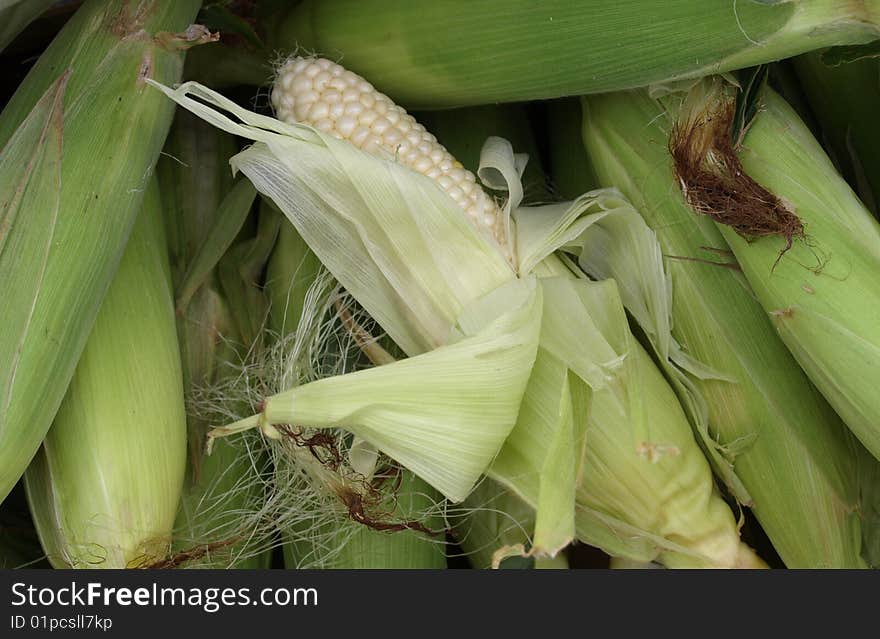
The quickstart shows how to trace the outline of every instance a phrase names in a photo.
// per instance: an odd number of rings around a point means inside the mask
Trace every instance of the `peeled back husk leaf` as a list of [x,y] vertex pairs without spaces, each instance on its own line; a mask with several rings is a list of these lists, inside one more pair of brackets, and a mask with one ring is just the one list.
[[[342,427],[365,439],[455,501],[463,500],[493,458],[513,427],[535,354],[540,324],[541,296],[533,280],[514,280],[465,309],[456,327],[462,338],[420,355],[375,368],[313,382],[266,399],[261,419],[270,424],[293,423],[322,428]],[[478,433],[473,424],[481,424]]]

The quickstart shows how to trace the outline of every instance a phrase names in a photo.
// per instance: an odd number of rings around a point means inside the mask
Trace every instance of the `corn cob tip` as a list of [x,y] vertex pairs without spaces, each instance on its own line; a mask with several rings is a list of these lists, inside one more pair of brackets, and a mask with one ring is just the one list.
[[372,154],[390,154],[400,163],[436,181],[458,204],[477,228],[493,237],[503,247],[505,243],[501,210],[493,199],[477,185],[475,175],[466,169],[412,116],[358,75],[325,58],[291,57],[279,68],[271,97],[277,118],[288,123],[303,123],[353,144],[357,147]]

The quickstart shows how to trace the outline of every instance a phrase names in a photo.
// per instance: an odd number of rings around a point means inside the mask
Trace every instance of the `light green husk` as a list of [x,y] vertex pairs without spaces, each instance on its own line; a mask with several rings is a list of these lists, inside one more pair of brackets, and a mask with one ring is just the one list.
[[[740,503],[751,506],[781,557],[788,567],[858,567],[863,565],[860,555],[857,473],[853,460],[857,445],[850,441],[843,424],[813,387],[773,331],[773,327],[745,283],[722,236],[708,217],[696,217],[677,187],[666,139],[671,125],[660,106],[644,91],[584,97],[583,140],[603,184],[615,184],[632,202],[648,227],[647,236],[629,235],[618,226],[600,223],[584,247],[580,262],[592,275],[615,278],[626,293],[624,303],[641,328],[687,411],[694,430],[713,462],[717,474]],[[662,253],[651,254],[656,241]]]
[[[173,108],[145,84],[148,77],[171,83],[180,77],[182,50],[206,37],[198,30],[176,35],[167,32],[183,31],[198,9],[198,1],[144,1],[137,3],[88,2],[79,9],[34,66],[0,116],[4,192],[15,192],[14,182],[22,186],[22,199],[7,202],[0,211],[0,262],[0,296],[12,311],[0,327],[0,498],[4,498],[21,475],[48,430],[72,376],[143,199],[144,190],[170,124]],[[40,140],[51,111],[54,121],[50,144]],[[27,259],[12,259],[28,236]]]
[[[832,66],[824,61],[822,51],[796,57],[792,62],[801,85],[806,93],[810,107],[819,121],[823,140],[836,165],[869,209],[877,216],[880,203],[880,131],[876,116],[880,107],[880,63],[875,57]],[[856,99],[845,99],[852,95]]]
[[181,367],[174,317],[173,300],[157,182],[150,181],[143,208],[57,416],[39,452],[24,475],[32,514],[44,548],[53,567],[118,568],[148,566],[166,557],[181,493],[186,457],[186,426]]
[[409,108],[431,108],[541,99],[625,89],[683,78],[694,78],[776,60],[830,45],[868,42],[879,37],[880,5],[876,0],[773,0],[756,2],[744,0],[646,0],[635,2],[609,2],[605,0],[484,0],[468,3],[451,0],[416,2],[409,0],[336,0],[332,2],[305,0],[292,9],[286,19],[267,27],[274,30],[273,47],[288,50],[302,47],[334,59],[342,59],[350,69],[369,79],[380,90]]
[[[803,223],[805,238],[794,238],[792,248],[786,251],[786,237],[769,235],[749,241],[724,224],[716,225],[735,255],[755,295],[783,341],[809,377],[848,426],[876,458],[880,456],[880,395],[875,391],[880,383],[880,334],[877,330],[880,305],[880,225],[861,203],[796,114],[778,95],[768,89],[761,96],[761,108],[752,122],[738,155],[746,174],[782,201]],[[673,94],[666,99],[666,106],[679,122],[699,117],[707,109],[727,108],[733,91],[716,79],[695,85],[683,106],[680,96]]]
[[[502,256],[502,252],[471,227],[455,203],[435,183],[388,159],[374,157],[307,126],[286,124],[245,111],[216,93],[191,83],[165,93],[212,124],[257,142],[231,160],[265,196],[271,197],[334,276],[408,355],[408,359],[299,386],[264,399],[260,413],[212,432],[215,438],[257,428],[267,437],[284,441],[283,424],[346,429],[408,468],[453,501],[464,499],[484,471],[511,488],[537,511],[532,554],[554,556],[576,536],[616,554],[663,561],[669,566],[763,566],[740,541],[731,511],[714,491],[710,469],[673,394],[645,352],[631,338],[615,283],[582,280],[551,255],[557,247],[574,242],[596,221],[624,209],[616,193],[592,192],[572,203],[520,209],[522,161],[504,140],[490,137],[483,151],[479,176],[488,187],[511,194],[505,210],[516,214],[517,274]],[[231,111],[244,125],[226,118],[217,109]]]

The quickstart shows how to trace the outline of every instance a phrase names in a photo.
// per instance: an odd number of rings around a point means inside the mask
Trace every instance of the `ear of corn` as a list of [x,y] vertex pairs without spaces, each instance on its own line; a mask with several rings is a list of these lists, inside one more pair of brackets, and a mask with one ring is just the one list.
[[[877,216],[880,197],[880,130],[876,125],[876,114],[880,105],[880,66],[876,59],[865,59],[833,66],[825,61],[822,51],[796,57],[792,62],[801,85],[806,93],[809,104],[820,124],[823,140],[828,143],[835,164],[869,209]],[[847,95],[858,95],[858,99],[852,100],[841,99]]]
[[542,0],[485,0],[465,5],[455,0],[424,3],[407,0],[338,0],[330,2],[307,0],[298,4],[275,29],[274,47],[291,50],[299,46],[332,57],[342,56],[353,71],[370,78],[379,88],[410,108],[431,108],[548,98],[624,89],[731,70],[783,58],[832,44],[863,43],[877,38],[880,10],[875,1],[852,3],[830,0],[775,2],[732,2],[728,0],[661,0],[609,3],[602,0]]
[[[569,446],[577,454],[574,523],[577,538],[617,556],[659,561],[671,567],[722,566],[759,566],[750,550],[740,543],[730,509],[715,493],[708,466],[694,440],[677,400],[643,349],[630,337],[615,286],[611,281],[592,283],[563,276],[542,279],[546,299],[542,346],[551,355],[589,384],[589,390],[575,414],[585,425],[574,429]],[[545,409],[528,421],[520,421],[488,474],[511,488],[541,512],[541,482],[557,478],[544,470],[552,463],[560,464],[564,458],[552,455],[549,443],[559,431],[553,425],[554,413]],[[573,406],[578,406],[578,395],[570,395]]]
[[676,180],[665,139],[670,125],[661,108],[644,91],[584,97],[583,139],[603,183],[617,185],[633,204],[650,230],[647,236],[631,236],[608,222],[599,222],[583,247],[581,263],[596,276],[614,277],[629,294],[623,301],[642,329],[687,410],[691,421],[723,481],[740,502],[751,506],[784,562],[791,567],[856,567],[860,565],[857,473],[850,461],[855,450],[838,418],[810,384],[775,334],[767,317],[746,286],[720,233],[708,218],[694,216],[678,189],[669,190]]
[[[83,5],[43,54],[0,115],[0,146],[11,144],[16,130],[50,87],[70,68],[63,100],[63,150],[58,191],[58,216],[54,227],[41,227],[43,234],[53,233],[39,286],[28,306],[14,311],[27,319],[14,318],[0,329],[1,371],[12,371],[0,399],[0,497],[4,497],[20,477],[50,425],[67,387],[142,201],[147,180],[169,126],[172,110],[144,81],[150,77],[173,83],[180,75],[183,49],[203,37],[199,34],[175,35],[166,32],[184,30],[198,8],[197,0],[178,2],[143,2],[136,13],[132,4],[89,2]],[[25,261],[4,269],[0,286],[34,279]],[[23,216],[11,229],[5,242],[16,243],[20,234],[30,234],[31,220]]]
[[[264,400],[261,413],[213,432],[219,436],[259,427],[268,437],[285,437],[276,425],[299,423],[322,428],[343,426],[409,468],[454,500],[464,497],[502,445],[535,436],[539,450],[529,452],[523,466],[506,471],[488,470],[536,509],[535,552],[553,555],[577,534],[625,554],[646,553],[648,559],[661,555],[669,565],[732,566],[762,565],[739,540],[733,515],[713,489],[710,471],[671,392],[644,352],[633,349],[614,284],[580,282],[563,266],[566,276],[536,281],[528,272],[590,224],[599,198],[586,196],[575,203],[538,209],[528,242],[528,262],[516,260],[519,278],[487,236],[477,233],[442,187],[384,156],[381,136],[372,157],[309,126],[282,123],[252,114],[198,85],[189,84],[165,93],[216,125],[259,142],[232,160],[264,194],[272,198],[334,275],[407,352],[410,359],[297,387]],[[506,143],[494,137],[484,150],[480,176],[490,188],[508,191],[509,201],[495,213],[503,219],[516,210],[522,198],[521,163]],[[595,450],[598,459],[623,456],[633,476],[606,502],[606,482],[619,486],[612,474],[598,475],[584,489],[582,444],[588,403],[611,442]],[[392,282],[395,295],[403,291],[409,315],[404,317],[377,286],[363,288],[364,274],[381,265],[382,282]],[[401,340],[428,319],[446,316],[434,347],[426,340]],[[532,364],[546,350],[562,384],[546,384]],[[551,290],[563,316],[577,318],[578,332],[542,306],[545,290]],[[656,387],[657,401],[646,406],[635,391],[643,382]],[[625,500],[645,503],[634,521],[626,522]],[[519,400],[532,394],[537,409],[527,421]],[[341,257],[327,245],[334,239],[345,240],[349,255]],[[687,483],[678,500],[663,491],[679,482]],[[233,113],[244,125],[223,117],[210,104]],[[420,303],[426,284],[437,306]],[[396,256],[408,246],[407,268],[401,268]],[[629,539],[646,540],[633,551],[633,543],[619,540],[622,531]],[[663,415],[661,427],[646,420],[648,415]],[[651,464],[673,449],[665,463]],[[516,367],[525,377],[508,377]],[[298,88],[291,87],[295,111]],[[607,522],[624,517],[616,528]],[[439,260],[450,266],[436,271]],[[653,481],[639,479],[647,471]]]
[[186,430],[181,368],[175,325],[168,264],[157,183],[150,181],[144,204],[119,269],[107,295],[67,393],[41,449],[24,476],[34,519],[49,559],[55,567],[114,568],[149,565],[164,558],[168,550],[185,468]]
[[[836,171],[827,156],[794,112],[777,94],[768,89],[761,96],[762,107],[752,122],[737,155],[743,166],[740,176],[747,176],[767,192],[762,199],[776,198],[777,215],[786,214],[769,224],[770,232],[764,236],[745,238],[730,225],[750,222],[751,208],[721,209],[722,220],[716,225],[732,250],[760,304],[791,353],[845,423],[874,455],[880,457],[880,396],[874,391],[880,381],[880,337],[876,331],[880,298],[880,284],[874,274],[880,266],[880,226]],[[706,135],[711,141],[716,132],[702,124],[704,114],[732,109],[732,94],[717,80],[707,80],[694,87],[683,104],[674,95],[666,102],[674,121]],[[803,231],[781,229],[782,224],[798,223]],[[691,193],[695,185],[684,181]],[[700,149],[692,152],[699,162]]]
[[[34,321],[33,312],[45,274],[59,212],[59,194],[63,137],[62,102],[67,76],[62,76],[40,101],[0,154],[0,187],[4,192],[13,194],[0,210],[0,271],[5,275],[0,282],[0,292],[12,309],[21,309],[17,315],[13,315],[4,323],[0,351],[0,397],[0,435],[9,447],[27,444],[29,433],[23,429],[13,430],[6,422],[12,399],[12,393],[22,355],[22,345]],[[6,475],[6,494],[18,478]],[[19,268],[27,277],[14,277]],[[15,473],[17,467],[7,469],[6,473]],[[15,460],[9,460],[7,464],[12,466]],[[33,218],[27,218],[32,210]]]

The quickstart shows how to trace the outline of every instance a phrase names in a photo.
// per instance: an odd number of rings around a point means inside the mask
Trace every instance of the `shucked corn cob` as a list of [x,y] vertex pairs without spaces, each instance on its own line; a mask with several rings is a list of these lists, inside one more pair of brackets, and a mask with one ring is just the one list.
[[[259,141],[231,161],[280,206],[329,269],[406,352],[409,359],[292,388],[263,400],[261,413],[214,431],[215,438],[257,427],[270,437],[282,437],[273,425],[295,423],[322,428],[345,426],[420,475],[454,501],[463,499],[496,456],[506,436],[517,441],[508,455],[506,445],[489,472],[538,508],[535,547],[552,554],[577,534],[615,553],[649,559],[659,556],[670,566],[763,566],[739,539],[731,511],[714,492],[708,465],[698,449],[679,405],[646,354],[631,339],[613,281],[592,285],[549,263],[543,270],[549,277],[539,283],[532,274],[519,279],[495,247],[480,239],[457,205],[430,180],[392,162],[378,161],[307,127],[284,127],[249,112],[192,82],[166,94],[219,127]],[[588,381],[593,390],[591,424],[602,437],[588,437],[590,478],[578,486],[577,516],[574,501],[587,412]],[[495,159],[512,198],[521,193],[514,157],[495,145]],[[549,304],[573,311],[577,329],[550,308],[543,310],[545,296]],[[190,93],[237,116],[245,125],[236,124],[209,106],[191,99]],[[621,479],[613,469],[620,463],[632,471]],[[641,381],[650,388],[650,402],[643,404]],[[563,211],[584,212],[584,205],[565,205]],[[540,367],[534,368],[537,343],[545,344],[539,355]],[[522,396],[527,395],[529,408],[520,414]]]
[[[651,475],[652,496],[647,499],[645,508],[638,508],[630,525],[642,529],[652,529],[655,535],[666,536],[698,556],[668,550],[659,554],[671,565],[684,566],[712,565],[733,567],[760,565],[749,549],[740,543],[730,510],[714,492],[707,464],[698,450],[678,404],[645,353],[633,342],[631,369],[636,379],[651,387],[656,404],[651,406],[658,422],[669,422],[668,430],[663,430],[660,451],[667,445],[673,452],[660,463],[652,463],[647,456],[638,452],[639,444],[624,401],[613,391],[600,392],[593,399],[595,411],[604,422],[593,426],[608,435],[587,443],[589,468],[585,482],[579,487],[578,499],[585,509],[578,517],[579,533],[586,539],[614,545],[609,520],[595,515],[606,507],[609,496],[612,504],[606,512],[610,518],[626,521],[630,513],[616,504],[642,489],[640,466]],[[294,59],[287,64],[273,96],[276,105],[286,105],[283,115],[295,123],[297,104],[309,123],[346,140],[353,127],[349,122],[344,131],[334,130],[334,122],[320,100],[324,92],[338,93],[338,89],[316,86],[314,80],[324,70],[327,74],[323,81],[329,84],[334,69],[340,78],[346,72],[328,62]],[[578,378],[568,383],[566,366],[551,353],[538,349],[542,372],[562,373],[558,385],[536,385],[533,392],[538,393],[531,414],[538,421],[543,420],[547,401],[574,406],[576,411],[585,408],[569,397],[569,383],[580,390],[585,381]],[[499,459],[503,464],[494,466],[490,473],[497,473],[532,505],[536,504],[542,491],[539,477],[524,478],[515,468],[519,457],[526,464],[537,464],[541,475],[543,463],[529,452],[515,451],[506,456],[503,449]],[[393,157],[400,140],[398,136],[380,137],[387,128],[383,122],[377,133],[364,132],[362,141],[369,138],[368,150],[375,154]],[[623,456],[632,467],[633,483],[612,479],[604,469],[605,455]],[[271,398],[265,404],[264,420],[291,419],[289,404],[282,402],[274,409]],[[549,277],[574,278],[569,271],[551,258],[544,270]],[[380,101],[375,91],[351,74],[347,84],[356,86],[374,104]],[[655,529],[658,515],[654,510],[661,505],[671,510],[672,524]],[[599,310],[594,294],[586,294],[580,312]],[[604,331],[621,335],[624,342],[630,342],[626,328],[603,324]],[[540,437],[528,422],[529,413],[517,428],[526,431],[524,437]],[[676,500],[670,501],[669,486],[686,477],[687,489],[675,489]],[[579,412],[573,416],[576,431],[581,428],[585,415]],[[495,206],[493,213],[500,227],[503,211]],[[557,295],[565,295],[566,289],[576,296],[576,285],[569,289],[557,288]],[[301,412],[303,420],[315,419],[315,413]],[[483,227],[482,220],[469,215],[471,222]],[[313,109],[321,119],[316,122],[309,119]],[[339,117],[346,117],[342,106]],[[614,468],[616,460],[606,462]],[[623,321],[622,312],[616,319]],[[576,498],[572,487],[571,499]]]
[[474,224],[502,245],[506,244],[503,219],[495,202],[477,185],[475,175],[464,168],[422,125],[364,79],[325,58],[292,58],[279,71],[272,94],[272,100],[278,119],[288,122],[307,122],[317,128],[368,152],[386,155],[436,181],[462,208]]

